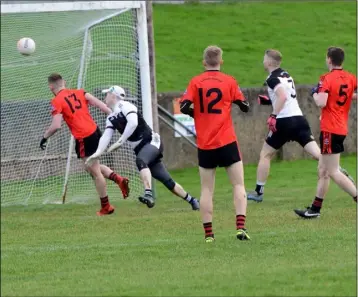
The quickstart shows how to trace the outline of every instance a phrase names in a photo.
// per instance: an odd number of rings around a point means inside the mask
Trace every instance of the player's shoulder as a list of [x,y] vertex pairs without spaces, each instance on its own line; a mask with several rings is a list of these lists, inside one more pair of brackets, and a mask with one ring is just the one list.
[[276,79],[291,78],[291,76],[288,71],[285,70],[281,68],[278,68],[270,73],[267,78],[266,81]]
[[220,76],[228,82],[231,83],[235,83],[236,85],[237,81],[236,78],[233,76],[229,74],[222,72],[220,72],[219,75]]
[[121,100],[118,104],[118,106],[121,110],[125,112],[132,111],[137,111],[137,107],[133,104],[132,103],[127,101]]
[[288,72],[281,68],[278,68],[270,73],[267,77],[265,83],[269,88],[274,89],[277,85],[281,83],[284,78],[289,78],[291,77]]

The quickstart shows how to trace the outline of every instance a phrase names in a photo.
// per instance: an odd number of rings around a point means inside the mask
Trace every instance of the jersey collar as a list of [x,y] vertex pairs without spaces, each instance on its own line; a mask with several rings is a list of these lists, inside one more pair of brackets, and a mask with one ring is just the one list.
[[331,72],[336,70],[337,71],[342,71],[344,69],[342,68],[335,68],[331,70]]
[[220,70],[206,70],[203,72],[220,72]]
[[283,69],[279,67],[279,68],[276,69],[269,74],[278,73],[279,73],[283,71]]

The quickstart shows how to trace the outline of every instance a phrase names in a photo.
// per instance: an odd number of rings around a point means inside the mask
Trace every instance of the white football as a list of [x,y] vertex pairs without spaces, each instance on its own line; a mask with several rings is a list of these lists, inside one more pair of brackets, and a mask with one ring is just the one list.
[[35,42],[33,39],[24,37],[25,38],[21,38],[17,43],[17,48],[19,52],[23,55],[30,55],[34,53],[36,48]]

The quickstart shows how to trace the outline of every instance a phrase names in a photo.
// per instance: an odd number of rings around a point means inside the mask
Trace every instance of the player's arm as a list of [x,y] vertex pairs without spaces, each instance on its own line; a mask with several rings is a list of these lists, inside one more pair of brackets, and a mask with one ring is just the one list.
[[126,118],[127,122],[126,126],[121,137],[122,143],[125,143],[129,137],[133,134],[136,129],[138,125],[138,119],[137,108],[132,104],[127,102],[122,108],[122,112]]
[[320,77],[320,81],[317,85],[317,86],[313,88],[311,93],[315,102],[318,107],[322,108],[326,106],[328,98],[328,95],[330,91],[330,84],[327,78],[324,75]]
[[357,92],[354,92],[352,98],[352,100],[357,100]]
[[54,134],[60,129],[61,129],[62,121],[62,113],[61,115],[62,110],[61,105],[54,101],[51,103],[52,111],[52,121],[50,125],[47,130],[46,130],[40,143],[40,148],[43,150],[47,149],[46,148],[48,138],[52,136]]
[[57,131],[61,129],[62,120],[62,116],[61,114],[57,114],[53,116],[51,124],[44,134],[43,138],[47,139],[57,132]]
[[107,117],[105,130],[100,139],[98,145],[96,152],[89,157],[87,158],[86,163],[88,166],[92,161],[92,160],[100,157],[105,151],[109,144],[111,140],[115,129],[111,122],[110,122],[108,118]]
[[98,108],[105,113],[109,115],[112,112],[110,108],[103,102],[91,94],[89,93],[85,93],[85,97],[89,104]]
[[247,112],[248,112],[250,107],[249,104],[249,103],[245,98],[241,90],[236,81],[234,79],[231,90],[232,96],[232,102],[238,106],[239,106],[240,110],[246,113]]
[[114,151],[127,141],[128,138],[133,134],[136,129],[138,125],[138,119],[137,108],[132,104],[128,102],[125,102],[122,107],[122,112],[125,117],[126,117],[127,122],[124,130],[122,135],[120,137],[117,142],[112,145],[108,150],[108,152]]
[[314,93],[313,96],[315,102],[318,107],[322,108],[326,106],[328,98],[328,93],[324,92],[319,92],[321,93]]
[[195,93],[195,87],[192,81],[190,81],[188,88],[187,88],[182,97],[180,101],[180,111],[184,114],[186,114],[193,118],[194,118],[194,110],[193,105]]
[[272,77],[267,80],[267,84],[272,90],[273,88],[276,98],[277,98],[274,105],[273,106],[273,110],[272,114],[277,116],[280,113],[284,106],[287,99],[286,93],[283,86],[280,81],[279,78],[275,77]]

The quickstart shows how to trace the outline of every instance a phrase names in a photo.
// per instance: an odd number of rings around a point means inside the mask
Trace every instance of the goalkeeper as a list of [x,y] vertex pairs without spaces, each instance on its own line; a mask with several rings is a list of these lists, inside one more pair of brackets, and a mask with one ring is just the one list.
[[136,157],[136,164],[140,174],[145,190],[144,194],[139,197],[139,201],[151,208],[155,206],[155,199],[152,194],[152,186],[151,182],[152,176],[157,180],[164,184],[166,188],[179,197],[187,201],[191,206],[193,210],[199,210],[199,202],[182,188],[181,186],[172,179],[162,162],[163,152],[163,146],[160,139],[160,136],[156,133],[148,126],[143,117],[137,110],[136,106],[129,102],[124,100],[125,96],[125,91],[120,86],[114,86],[102,92],[106,94],[105,102],[113,111],[107,118],[105,131],[100,139],[97,151],[87,159],[86,164],[88,165],[102,155],[109,144],[115,129],[122,135],[118,141],[109,148],[107,152],[111,152],[117,149],[127,141],[134,150]]

